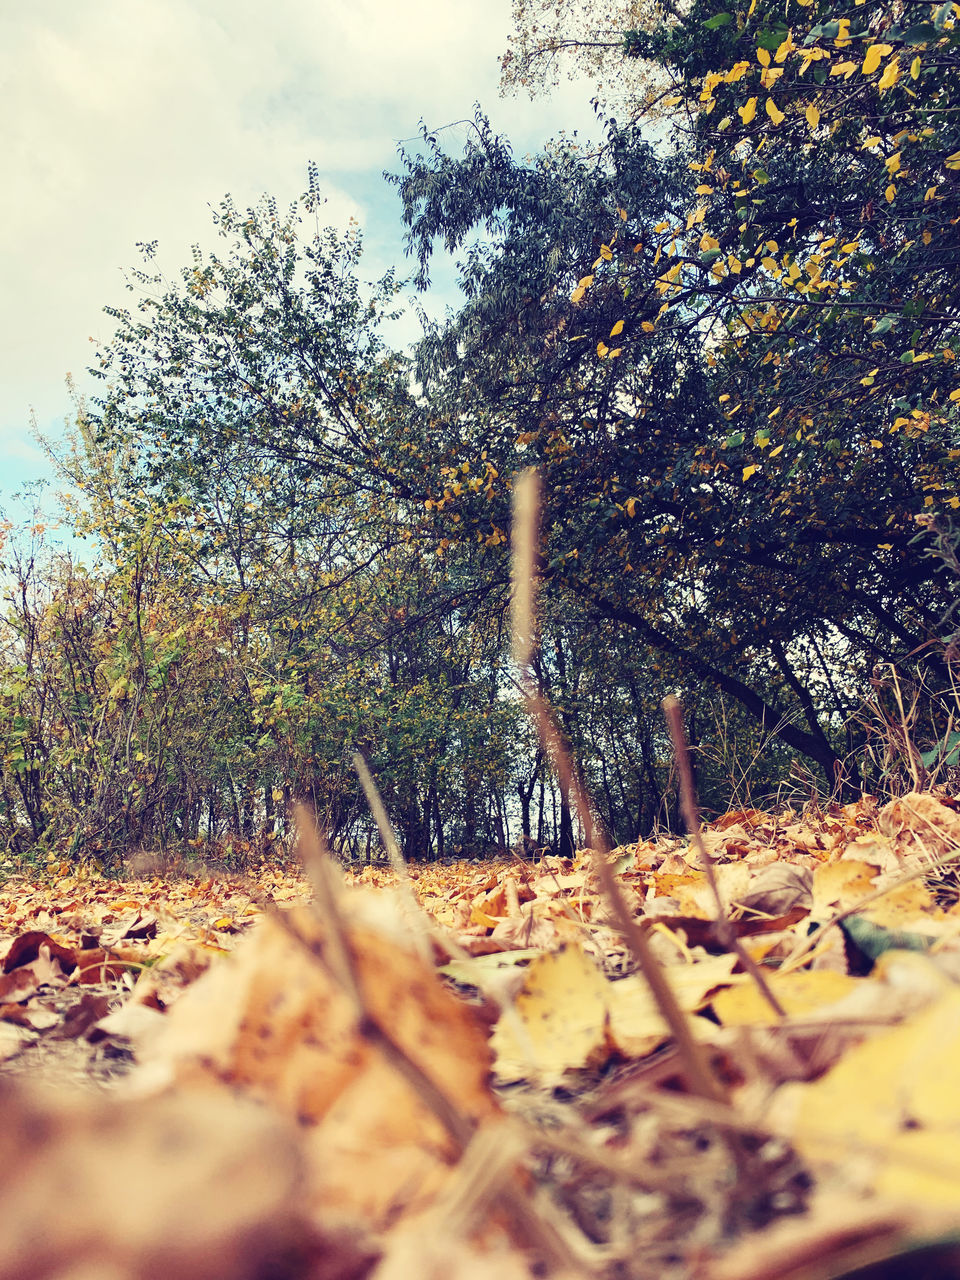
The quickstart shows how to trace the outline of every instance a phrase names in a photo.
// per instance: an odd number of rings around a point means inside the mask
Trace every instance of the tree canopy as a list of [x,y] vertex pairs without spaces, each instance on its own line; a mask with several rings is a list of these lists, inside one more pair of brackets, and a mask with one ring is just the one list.
[[562,136],[521,160],[478,110],[460,155],[427,128],[388,177],[399,197],[416,287],[426,291],[439,247],[456,259],[463,303],[407,353],[390,350],[382,325],[398,308],[398,276],[363,284],[360,232],[320,229],[318,172],[294,208],[218,206],[218,251],[200,250],[172,283],[152,272],[153,245],[131,280],[135,306],[109,309],[117,332],[97,357],[98,394],[78,410],[74,446],[61,463],[81,495],[79,521],[98,546],[97,564],[10,562],[21,587],[5,623],[3,660],[4,810],[8,841],[70,839],[94,847],[277,831],[291,794],[308,794],[331,832],[355,852],[372,838],[347,761],[360,748],[379,773],[409,853],[504,846],[515,835],[570,847],[571,806],[520,721],[505,637],[512,477],[533,463],[544,477],[542,636],[537,667],[613,835],[624,839],[671,816],[668,754],[656,707],[670,689],[686,697],[706,802],[721,808],[741,784],[731,751],[748,751],[765,785],[813,764],[831,786],[877,785],[865,697],[884,724],[884,674],[906,681],[919,748],[948,741],[950,692],[942,622],[956,603],[951,514],[960,508],[957,353],[959,152],[956,5],[837,5],[696,0],[689,8],[571,5],[519,4],[511,77],[579,48],[618,100],[617,116],[598,111],[598,144]]

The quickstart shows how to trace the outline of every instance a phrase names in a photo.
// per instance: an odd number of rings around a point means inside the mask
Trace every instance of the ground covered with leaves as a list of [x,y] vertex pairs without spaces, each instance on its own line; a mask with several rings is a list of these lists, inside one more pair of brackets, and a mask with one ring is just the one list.
[[[113,880],[63,864],[41,878],[15,876],[0,893],[0,1144],[0,1277],[79,1280],[376,1277],[707,1277],[956,1274],[960,1220],[960,881],[960,810],[951,798],[915,793],[882,807],[869,801],[807,813],[732,812],[704,830],[723,905],[722,919],[696,844],[675,837],[619,848],[603,858],[686,1018],[689,1046],[677,1043],[604,888],[600,855],[585,849],[574,859],[337,870],[310,833],[301,841],[305,868],[232,878],[211,874]],[[743,952],[759,965],[765,984],[744,971]]]

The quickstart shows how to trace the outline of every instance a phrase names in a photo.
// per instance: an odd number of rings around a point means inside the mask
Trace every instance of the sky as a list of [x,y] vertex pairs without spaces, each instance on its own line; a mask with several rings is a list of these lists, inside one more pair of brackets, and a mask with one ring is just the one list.
[[24,482],[52,476],[50,465],[33,437],[31,422],[56,439],[72,411],[65,380],[71,374],[81,392],[94,385],[85,371],[114,326],[102,307],[132,305],[124,274],[140,264],[136,242],[160,241],[157,263],[169,277],[189,261],[191,245],[215,246],[210,209],[229,191],[242,206],[269,192],[284,207],[305,189],[308,160],[317,162],[328,201],[326,222],[341,227],[354,217],[365,231],[365,274],[374,279],[393,263],[404,270],[399,199],[380,174],[396,167],[397,142],[415,137],[421,117],[432,129],[469,117],[478,101],[522,155],[563,130],[591,133],[590,87],[567,82],[548,100],[500,99],[497,57],[507,48],[511,0],[154,0],[35,0],[5,7],[0,19],[0,46],[5,50],[0,128],[5,190],[0,215],[0,512],[10,514]]

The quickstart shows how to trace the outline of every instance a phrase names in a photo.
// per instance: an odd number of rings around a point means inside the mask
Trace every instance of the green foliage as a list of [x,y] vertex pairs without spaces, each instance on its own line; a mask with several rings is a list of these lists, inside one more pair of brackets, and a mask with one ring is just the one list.
[[[909,24],[890,6],[698,0],[685,12],[625,2],[614,12],[561,0],[542,29],[540,0],[524,0],[509,80],[532,82],[538,61],[576,47],[635,110],[602,121],[599,147],[561,138],[521,162],[480,113],[461,156],[426,129],[394,175],[421,290],[438,244],[457,259],[464,304],[406,357],[387,348],[379,325],[396,307],[395,275],[362,287],[360,234],[318,229],[319,178],[285,215],[269,199],[242,211],[228,198],[217,209],[218,253],[199,250],[174,283],[153,275],[148,244],[131,309],[110,309],[117,333],[97,356],[98,397],[78,407],[75,437],[61,464],[78,497],[71,518],[97,551],[91,566],[8,544],[9,609],[0,626],[0,819],[8,848],[42,847],[110,860],[134,847],[222,842],[265,855],[283,836],[290,799],[307,797],[339,848],[366,852],[374,835],[347,760],[359,748],[371,762],[410,857],[503,848],[516,836],[569,850],[574,818],[520,716],[504,640],[512,477],[534,463],[544,476],[542,644],[537,669],[614,842],[673,821],[669,755],[658,709],[664,692],[683,694],[706,809],[763,796],[803,757],[847,787],[888,776],[860,707],[866,693],[884,726],[898,724],[879,668],[910,694],[911,770],[954,766],[949,666],[957,593],[952,512],[960,509],[957,348],[960,153],[956,6],[921,6]],[[583,36],[564,41],[550,31],[573,12]]]
[[[916,514],[959,504],[953,333],[958,315],[956,281],[945,265],[955,256],[953,17],[911,33],[854,8],[867,34],[823,27],[824,12],[797,4],[790,29],[756,4],[735,12],[707,2],[629,37],[631,55],[649,59],[655,79],[672,81],[677,123],[671,146],[655,151],[639,137],[637,124],[608,121],[606,145],[588,157],[565,145],[521,164],[481,127],[460,161],[441,155],[434,141],[425,156],[406,156],[400,191],[422,273],[434,240],[455,251],[481,225],[487,239],[462,257],[467,306],[450,327],[421,346],[421,360],[449,373],[448,409],[483,425],[476,442],[501,476],[535,460],[547,481],[550,589],[578,596],[593,614],[633,631],[643,643],[734,699],[791,748],[819,762],[832,782],[863,738],[851,718],[871,665],[918,652],[938,664],[929,629],[953,593],[915,544]],[[443,511],[455,510],[465,528],[483,526],[477,498],[443,491]],[[936,74],[923,101],[916,87],[928,53]],[[896,56],[908,48],[921,65],[896,75]],[[851,72],[846,47],[855,37],[860,52]]]

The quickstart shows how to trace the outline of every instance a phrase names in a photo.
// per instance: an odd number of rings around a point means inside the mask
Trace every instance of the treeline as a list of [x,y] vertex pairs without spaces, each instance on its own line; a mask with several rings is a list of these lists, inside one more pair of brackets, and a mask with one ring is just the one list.
[[[399,305],[395,276],[362,289],[359,236],[312,231],[322,199],[316,170],[296,207],[218,208],[219,252],[200,252],[172,285],[151,273],[151,248],[95,370],[100,391],[79,409],[62,469],[80,497],[74,519],[95,550],[90,565],[9,543],[0,694],[3,839],[12,850],[38,846],[107,858],[132,848],[218,841],[246,852],[280,836],[291,797],[306,797],[344,853],[363,856],[375,839],[349,760],[357,749],[369,758],[409,857],[477,854],[523,841],[568,850],[577,838],[570,810],[520,715],[506,635],[511,477],[534,463],[544,476],[542,635],[538,671],[615,843],[674,821],[670,761],[658,703],[671,690],[686,702],[703,800],[709,810],[788,787],[850,795],[953,762],[950,614],[957,597],[953,524],[958,492],[960,138],[956,6],[920,6],[908,23],[895,5],[743,4],[697,0],[685,14],[637,22],[605,55],[604,78],[630,83],[629,109],[599,123],[596,148],[563,138],[521,162],[479,115],[461,156],[427,130],[393,175],[423,290],[437,242],[458,257],[464,305],[406,355],[385,345],[381,324]],[[506,70],[520,84],[557,52],[559,36],[531,26]]]
[[[407,548],[337,569],[277,567],[273,587],[293,597],[263,613],[261,592],[195,578],[195,546],[169,533],[177,514],[168,508],[107,534],[102,506],[93,536],[119,553],[88,569],[61,552],[44,552],[40,532],[28,556],[8,547],[11,599],[5,619],[3,665],[3,838],[9,854],[35,849],[110,861],[139,849],[212,850],[239,864],[283,841],[292,800],[310,802],[336,848],[349,859],[379,856],[379,842],[350,759],[362,751],[374,771],[407,857],[473,857],[508,848],[572,848],[578,835],[566,796],[559,792],[513,691],[503,592],[478,585],[439,557],[431,564]],[[648,659],[610,629],[570,613],[544,622],[541,674],[588,775],[607,829],[623,841],[674,819],[669,762]],[[695,697],[692,730],[706,729],[700,779],[708,800],[721,805],[742,783],[742,746],[718,699]]]

